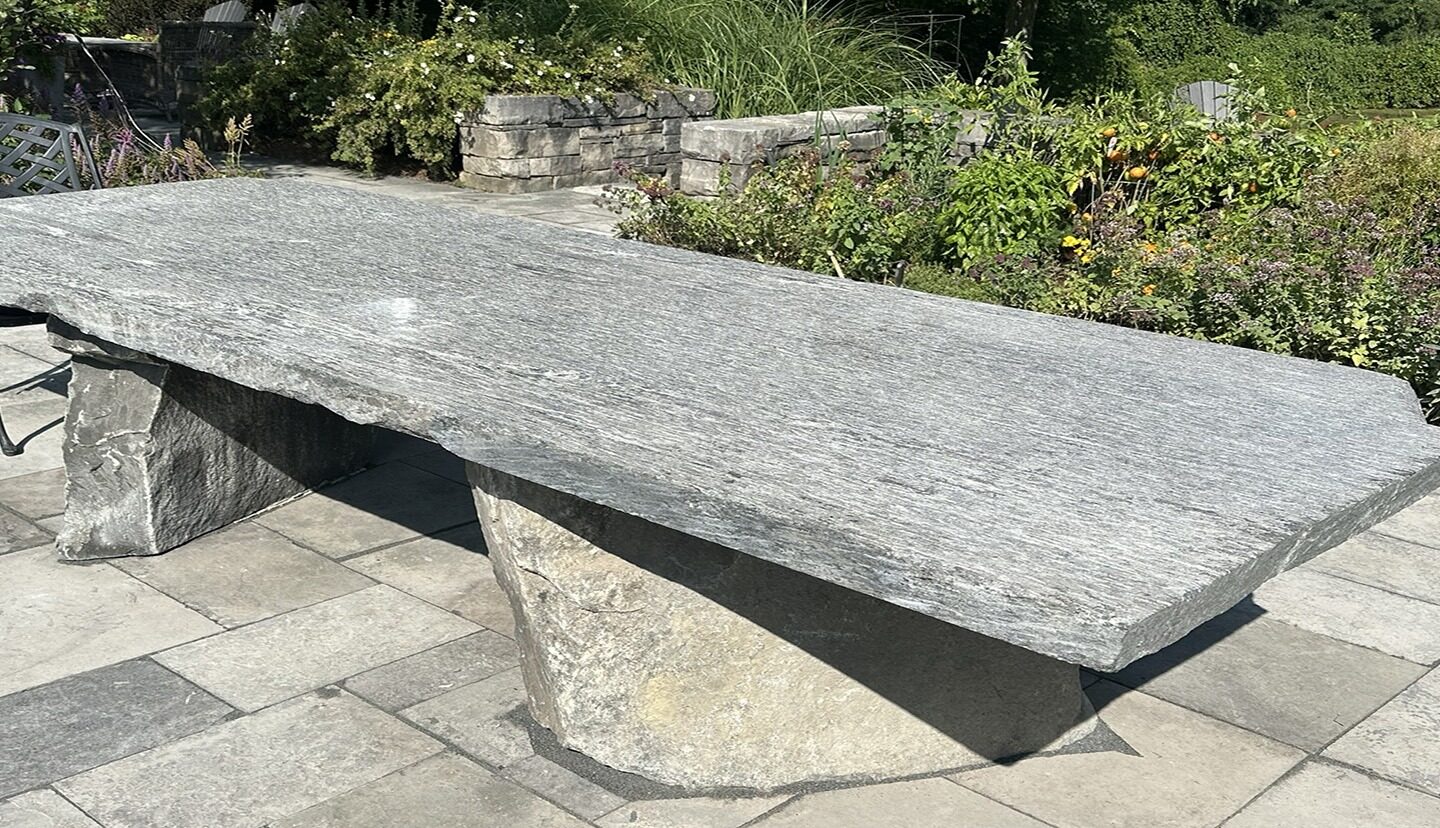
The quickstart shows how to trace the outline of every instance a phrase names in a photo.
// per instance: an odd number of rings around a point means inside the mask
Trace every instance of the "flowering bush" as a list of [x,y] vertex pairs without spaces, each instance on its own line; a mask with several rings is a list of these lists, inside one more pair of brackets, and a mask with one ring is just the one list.
[[261,138],[305,140],[324,148],[336,160],[373,170],[384,156],[414,159],[438,175],[450,176],[456,141],[455,121],[481,106],[486,96],[493,93],[556,94],[602,98],[619,91],[637,91],[653,84],[643,43],[596,42],[562,25],[557,32],[538,38],[470,7],[447,1],[435,36],[426,40],[402,34],[384,24],[353,18],[341,7],[331,6],[306,16],[285,36],[258,39],[247,56],[217,69],[210,78],[212,91],[203,106],[213,121],[235,112],[253,112]]
[[785,159],[772,168],[758,170],[747,186],[738,191],[726,185],[724,194],[713,200],[694,199],[672,191],[664,182],[641,175],[630,176],[639,187],[607,189],[613,208],[624,216],[617,227],[623,237],[817,271],[865,281],[900,281],[909,265],[933,260],[937,256],[936,218],[944,200],[916,185],[914,179],[902,173],[863,172],[843,157],[827,172],[820,153],[813,150]]
[[1159,236],[1147,235],[1143,224],[1119,211],[1105,213],[1067,239],[1067,249],[1054,256],[998,259],[958,277],[970,282],[966,296],[1004,304],[1383,371],[1410,381],[1434,411],[1440,380],[1440,247],[1425,237],[1440,219],[1440,198],[1417,205],[1407,233],[1387,228],[1364,200],[1339,203],[1317,197],[1296,209],[1276,208],[1242,225],[1214,220]]

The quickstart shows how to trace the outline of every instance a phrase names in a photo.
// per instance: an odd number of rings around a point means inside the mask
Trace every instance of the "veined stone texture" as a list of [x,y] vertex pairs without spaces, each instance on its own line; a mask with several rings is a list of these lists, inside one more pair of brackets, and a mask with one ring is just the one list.
[[490,192],[517,193],[613,183],[620,179],[614,168],[618,162],[650,175],[667,178],[674,186],[680,176],[680,130],[683,123],[712,116],[715,106],[714,94],[703,89],[658,90],[646,97],[621,92],[608,99],[529,95],[494,95],[487,98],[481,110],[463,118],[459,128],[462,157],[461,183]]
[[292,180],[229,179],[6,200],[0,207],[0,303],[46,311],[101,338],[246,387],[323,405],[355,423],[375,423],[429,440],[465,459],[1053,657],[1110,671],[1178,639],[1278,574],[1392,514],[1440,485],[1440,431],[1426,424],[1410,386],[1379,373],[800,272]]
[[374,439],[375,430],[349,422],[322,408],[243,386],[98,340],[58,321],[52,323],[52,345],[73,355],[64,451],[67,479],[67,513],[56,545],[62,558],[74,560],[160,553],[363,466]]
[[[694,196],[715,196],[728,187],[742,189],[756,169],[813,148],[820,153],[823,166],[832,167],[841,155],[862,167],[877,158],[888,139],[883,106],[859,106],[840,109],[734,119],[699,121],[682,125],[680,191]],[[987,141],[990,113],[974,111],[965,113],[952,153],[956,159],[972,157]]]
[[691,789],[736,787],[767,790],[806,782],[895,778],[965,767],[1070,744],[1094,731],[1097,722],[1081,690],[1076,667],[704,541],[471,464],[478,513],[499,581],[512,600],[531,714],[565,745],[621,770]]

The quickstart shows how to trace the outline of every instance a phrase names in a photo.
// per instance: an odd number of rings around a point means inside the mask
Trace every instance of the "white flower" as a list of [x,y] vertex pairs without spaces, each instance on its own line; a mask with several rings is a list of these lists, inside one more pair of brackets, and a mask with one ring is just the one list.
[[563,73],[563,78],[568,79],[572,78],[572,73],[567,71]]
[[367,100],[374,101],[376,100],[376,96],[372,93],[367,92],[363,95]]
[[513,64],[506,61],[501,61],[501,67],[508,70],[514,68]]
[[551,60],[547,59],[543,61],[543,64],[548,67],[553,66],[553,64]]
[[478,19],[476,15],[471,14],[468,19],[471,24],[476,23]]
[[460,16],[456,16],[453,22],[457,23],[461,23],[462,17]]
[[688,102],[692,103],[696,101],[696,95],[692,93],[688,95]]
[[467,63],[472,64],[476,63],[476,56],[472,53],[466,55]]

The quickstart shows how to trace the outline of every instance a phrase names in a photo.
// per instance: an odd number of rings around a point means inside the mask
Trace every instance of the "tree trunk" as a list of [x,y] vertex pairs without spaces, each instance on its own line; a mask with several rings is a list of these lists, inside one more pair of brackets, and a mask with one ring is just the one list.
[[1039,0],[1006,0],[1006,11],[1004,31],[1004,36],[1008,39],[1023,35],[1028,39],[1032,36]]

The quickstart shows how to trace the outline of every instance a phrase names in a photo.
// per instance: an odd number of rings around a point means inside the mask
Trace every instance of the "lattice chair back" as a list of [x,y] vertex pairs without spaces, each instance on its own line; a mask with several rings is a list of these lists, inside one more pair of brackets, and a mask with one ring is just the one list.
[[1227,121],[1232,119],[1233,113],[1231,101],[1235,89],[1227,84],[1212,80],[1203,80],[1178,87],[1173,94],[1177,101],[1193,106],[1215,121]]
[[0,113],[0,198],[59,193],[100,187],[100,177],[92,154],[82,130],[73,125],[26,116]]

